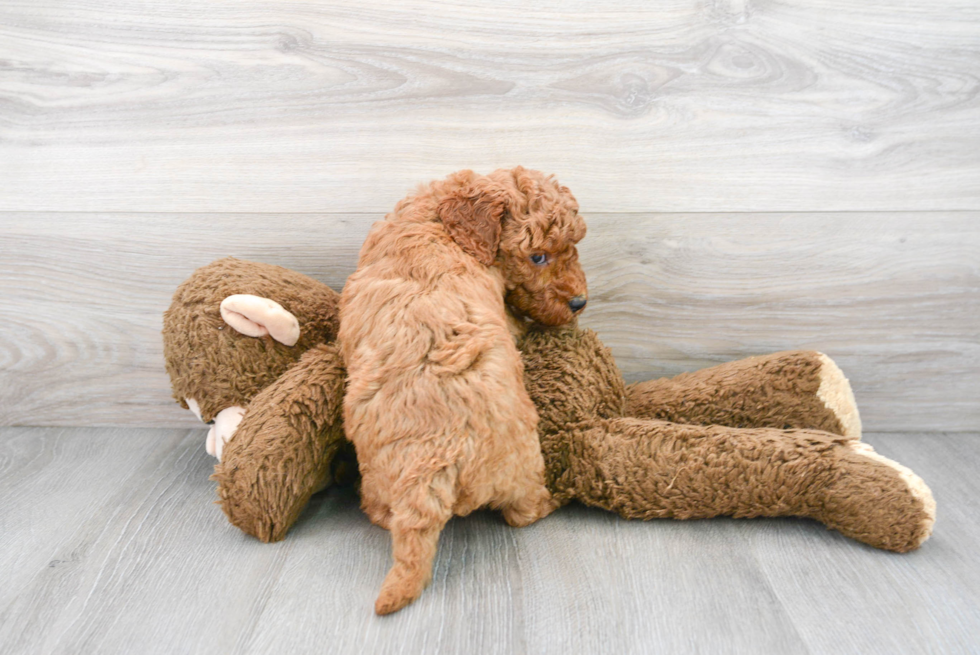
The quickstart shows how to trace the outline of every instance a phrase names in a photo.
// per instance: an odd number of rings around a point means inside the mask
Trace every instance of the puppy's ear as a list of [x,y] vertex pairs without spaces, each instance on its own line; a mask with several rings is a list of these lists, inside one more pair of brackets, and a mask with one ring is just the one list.
[[466,253],[474,257],[484,265],[489,266],[493,264],[499,247],[505,204],[500,194],[492,189],[477,186],[456,190],[439,203],[438,212],[448,234]]

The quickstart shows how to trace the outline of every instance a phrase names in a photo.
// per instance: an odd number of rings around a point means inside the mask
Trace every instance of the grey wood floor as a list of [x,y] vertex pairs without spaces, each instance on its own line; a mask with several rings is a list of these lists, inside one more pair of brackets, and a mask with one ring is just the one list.
[[965,653],[980,650],[980,570],[975,555],[980,529],[976,521],[978,433],[874,434],[866,437],[879,451],[912,467],[931,485],[939,505],[935,535],[917,552],[901,556],[862,546],[805,519],[628,522],[601,511],[571,505],[530,528],[511,530],[492,512],[452,521],[442,537],[432,585],[416,604],[384,620],[372,615],[373,600],[389,562],[388,534],[366,521],[351,491],[335,490],[318,496],[285,542],[265,545],[230,527],[217,506],[201,429],[3,428],[0,432],[0,650],[4,653],[527,653],[736,652],[755,653]]

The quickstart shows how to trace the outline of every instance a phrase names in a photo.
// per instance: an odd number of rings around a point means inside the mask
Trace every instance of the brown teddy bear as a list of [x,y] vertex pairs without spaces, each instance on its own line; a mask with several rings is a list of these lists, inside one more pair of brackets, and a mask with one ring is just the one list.
[[[530,330],[521,341],[526,387],[540,414],[539,433],[549,489],[562,504],[574,500],[613,511],[630,519],[780,516],[806,516],[874,547],[903,552],[918,548],[931,534],[936,506],[929,488],[914,473],[860,442],[861,424],[848,381],[830,358],[813,351],[794,351],[754,357],[671,378],[626,385],[610,353],[593,332],[572,326]],[[176,400],[213,425],[208,450],[220,458],[214,474],[223,508],[232,524],[266,542],[282,539],[314,493],[337,480],[354,477],[354,452],[344,437],[341,414],[345,374],[334,340],[337,332],[337,294],[327,286],[281,267],[226,258],[199,269],[177,289],[164,321],[165,358]]]

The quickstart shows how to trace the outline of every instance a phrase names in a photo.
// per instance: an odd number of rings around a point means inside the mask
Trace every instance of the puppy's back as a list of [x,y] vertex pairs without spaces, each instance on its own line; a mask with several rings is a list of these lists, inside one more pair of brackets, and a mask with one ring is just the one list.
[[347,394],[348,428],[352,440],[368,441],[359,431],[366,423],[372,425],[372,446],[413,439],[431,439],[434,424],[443,428],[460,423],[460,418],[489,412],[488,401],[495,401],[508,385],[524,386],[518,352],[506,324],[501,276],[460,251],[437,224],[386,222],[376,223],[361,252],[358,270],[350,277],[342,295],[340,307],[340,340],[350,379]]

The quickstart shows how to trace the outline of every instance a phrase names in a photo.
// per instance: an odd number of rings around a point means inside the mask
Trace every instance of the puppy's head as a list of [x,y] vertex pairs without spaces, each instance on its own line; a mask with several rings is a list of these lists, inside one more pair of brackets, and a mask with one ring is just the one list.
[[578,214],[578,204],[569,190],[554,179],[539,172],[518,167],[510,170],[498,170],[486,176],[479,176],[467,171],[452,176],[447,182],[446,194],[439,204],[438,213],[448,233],[463,250],[488,266],[499,266],[503,272],[507,291],[505,301],[516,316],[547,325],[560,325],[571,321],[586,305],[587,287],[575,244],[585,236],[587,226]]

